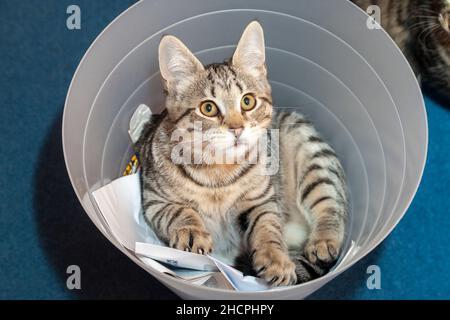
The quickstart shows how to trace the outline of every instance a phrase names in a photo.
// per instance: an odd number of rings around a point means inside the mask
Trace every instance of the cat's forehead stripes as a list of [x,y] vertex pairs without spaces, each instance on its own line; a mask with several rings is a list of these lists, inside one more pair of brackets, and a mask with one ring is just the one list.
[[236,70],[227,62],[220,64],[213,64],[206,66],[207,78],[208,84],[210,87],[210,92],[213,97],[216,97],[217,89],[218,89],[230,92],[233,89],[237,88],[242,95],[244,88],[244,84],[238,78]]

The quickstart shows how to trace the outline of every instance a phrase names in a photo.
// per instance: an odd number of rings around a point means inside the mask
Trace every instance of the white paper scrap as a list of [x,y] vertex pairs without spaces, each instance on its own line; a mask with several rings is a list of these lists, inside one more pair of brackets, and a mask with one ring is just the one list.
[[150,119],[152,114],[151,110],[147,105],[143,104],[141,104],[134,113],[130,121],[129,130],[129,134],[131,139],[134,144],[138,140],[145,125]]
[[147,243],[136,242],[135,249],[136,254],[148,257],[165,263],[171,265],[175,267],[184,268],[203,271],[216,271],[218,270],[215,263],[211,259],[206,256],[189,252],[187,252],[171,248],[158,245],[154,245]]
[[244,276],[243,273],[225,264],[211,256],[208,257],[213,260],[216,264],[219,269],[222,273],[227,279],[234,288],[238,291],[264,291],[270,288],[266,282],[262,279],[251,276]]
[[161,242],[150,228],[146,224],[142,215],[140,185],[139,174],[132,174],[134,175],[125,176],[118,179],[93,192],[92,194],[96,202],[112,233],[123,246],[134,252],[136,242],[142,242],[156,244],[161,244]]
[[140,257],[141,261],[142,261],[147,265],[158,271],[193,284],[198,285],[202,285],[210,279],[214,274],[214,272],[207,272],[197,271],[182,269],[176,270],[172,270],[159,263],[152,259],[144,257]]

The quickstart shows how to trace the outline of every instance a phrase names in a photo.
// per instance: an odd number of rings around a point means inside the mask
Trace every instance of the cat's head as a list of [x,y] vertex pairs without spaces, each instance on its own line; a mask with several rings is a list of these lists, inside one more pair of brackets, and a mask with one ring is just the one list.
[[450,0],[440,0],[433,8],[436,12],[441,29],[445,32],[444,37],[447,37],[449,46],[450,48]]
[[174,130],[184,130],[183,142],[188,143],[199,140],[199,136],[195,137],[194,132],[201,128],[203,142],[203,159],[212,157],[214,152],[209,149],[212,145],[216,150],[231,151],[237,154],[244,153],[257,144],[259,138],[271,124],[272,108],[271,88],[268,81],[265,60],[265,50],[263,30],[260,24],[255,21],[247,26],[239,42],[232,58],[229,62],[204,66],[179,39],[173,36],[166,36],[162,38],[159,49],[159,57],[160,69],[167,95],[166,100],[166,108]]
[[438,92],[438,97],[442,96],[444,103],[448,103],[450,96],[450,0],[428,0],[416,5],[418,9],[410,14],[412,24],[410,25],[411,37],[415,42],[414,50],[412,54],[416,57],[418,73],[420,72],[424,87],[433,89],[433,94]]

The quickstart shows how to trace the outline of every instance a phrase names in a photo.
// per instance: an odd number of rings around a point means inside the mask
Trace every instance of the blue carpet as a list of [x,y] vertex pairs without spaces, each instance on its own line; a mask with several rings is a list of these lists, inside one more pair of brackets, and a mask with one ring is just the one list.
[[[69,32],[66,27],[66,8],[74,1],[56,0],[36,1],[32,0],[12,1],[1,0],[0,5],[0,103],[3,113],[0,119],[0,162],[3,173],[0,178],[0,299],[67,299],[112,298],[170,299],[176,297],[145,272],[139,269],[104,239],[82,211],[69,182],[64,165],[60,138],[61,118],[65,96],[72,76],[83,54],[99,32],[116,16],[134,2],[133,0],[76,0],[82,11],[82,30]],[[355,266],[311,297],[317,299],[439,299],[450,298],[450,278],[448,270],[450,263],[449,237],[450,223],[450,196],[448,188],[450,183],[450,111],[427,97],[426,101],[429,118],[430,142],[428,162],[421,187],[408,213],[395,230],[382,245]],[[66,267],[72,264],[80,265],[82,272],[82,291],[69,291],[66,287]],[[373,264],[379,265],[382,272],[382,289],[370,291],[366,286],[366,267]]]

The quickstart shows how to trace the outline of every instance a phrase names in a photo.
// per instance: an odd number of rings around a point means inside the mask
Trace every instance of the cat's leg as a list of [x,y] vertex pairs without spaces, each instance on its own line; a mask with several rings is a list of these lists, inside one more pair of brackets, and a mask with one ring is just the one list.
[[326,266],[331,265],[337,258],[340,252],[344,236],[345,226],[345,222],[347,214],[345,183],[342,171],[334,154],[330,152],[319,155],[325,159],[316,157],[314,163],[310,164],[304,173],[303,178],[300,183],[300,195],[301,203],[305,211],[309,212],[309,218],[311,225],[311,232],[304,249],[305,254],[309,261],[315,264]]
[[280,129],[284,173],[282,177],[286,194],[290,195],[290,190],[294,190],[293,195],[297,206],[299,210],[298,214],[303,214],[310,226],[310,235],[304,247],[304,252],[309,261],[315,264],[327,266],[334,262],[340,252],[344,236],[346,214],[347,216],[347,198],[345,177],[340,163],[333,149],[324,141],[320,138],[310,122],[299,115],[294,113],[280,113],[276,120],[277,125]]
[[291,260],[282,234],[283,224],[280,212],[276,203],[268,201],[267,203],[253,207],[240,215],[241,226],[244,231],[243,235],[252,260],[253,267],[257,275],[266,280],[270,285],[275,286],[295,284],[296,282],[295,265]]
[[184,206],[159,200],[146,200],[144,204],[145,217],[157,235],[168,243],[170,247],[185,251],[203,254],[210,253],[213,247],[213,243],[211,235],[206,229],[202,219],[198,213],[191,208]]

